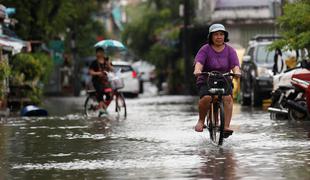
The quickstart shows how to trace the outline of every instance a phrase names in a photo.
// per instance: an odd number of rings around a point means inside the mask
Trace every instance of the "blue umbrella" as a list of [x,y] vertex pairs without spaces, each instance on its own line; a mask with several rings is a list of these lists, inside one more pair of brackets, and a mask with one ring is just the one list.
[[93,46],[96,48],[102,48],[109,53],[116,52],[125,51],[126,49],[126,48],[123,43],[119,42],[121,41],[114,40],[108,39],[110,40],[103,40],[98,42]]

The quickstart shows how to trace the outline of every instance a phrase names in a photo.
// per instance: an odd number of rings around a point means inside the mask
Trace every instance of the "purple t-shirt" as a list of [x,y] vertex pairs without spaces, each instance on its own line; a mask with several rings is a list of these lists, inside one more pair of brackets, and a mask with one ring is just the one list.
[[[240,67],[240,66],[236,51],[230,46],[226,44],[225,43],[225,47],[221,52],[217,52],[208,44],[204,44],[206,45],[202,46],[196,55],[195,59],[195,63],[199,62],[199,63],[203,65],[203,72],[218,71],[223,73],[230,72],[233,68],[237,66]],[[197,84],[203,83],[205,79],[205,76],[199,76],[197,79]]]

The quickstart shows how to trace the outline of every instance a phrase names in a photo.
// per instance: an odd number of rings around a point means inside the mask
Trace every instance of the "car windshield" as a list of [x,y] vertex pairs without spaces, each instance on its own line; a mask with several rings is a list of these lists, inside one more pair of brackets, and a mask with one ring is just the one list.
[[267,46],[268,45],[259,45],[257,48],[256,59],[257,63],[268,63],[266,64],[274,63],[274,56],[275,52],[273,51],[268,51]]
[[124,73],[125,72],[129,72],[133,70],[131,66],[125,65],[113,65],[114,71],[114,72],[118,72],[121,68],[121,71],[120,72]]

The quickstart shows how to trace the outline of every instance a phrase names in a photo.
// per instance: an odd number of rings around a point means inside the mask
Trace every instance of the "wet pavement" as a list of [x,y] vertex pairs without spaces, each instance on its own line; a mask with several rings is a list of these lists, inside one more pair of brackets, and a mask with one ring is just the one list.
[[0,179],[132,179],[285,179],[310,179],[310,140],[308,136],[310,129],[310,122],[295,122],[270,120],[268,113],[261,109],[248,108],[235,104],[232,127],[235,131],[233,135],[226,139],[222,147],[216,146],[209,141],[207,132],[197,133],[192,129],[198,117],[196,105],[198,98],[189,96],[144,96],[134,99],[127,99],[128,113],[127,119],[118,119],[112,116],[107,116],[100,118],[87,118],[82,114],[84,97],[56,98],[50,98],[46,100],[45,107],[49,110],[50,116],[38,118],[29,118],[11,117],[0,121]]

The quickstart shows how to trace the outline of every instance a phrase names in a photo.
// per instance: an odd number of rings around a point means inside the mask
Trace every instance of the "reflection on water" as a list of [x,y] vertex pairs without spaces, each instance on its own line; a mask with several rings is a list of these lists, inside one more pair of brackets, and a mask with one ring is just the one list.
[[[128,118],[124,120],[109,116],[98,118],[86,118],[81,114],[82,110],[77,108],[79,103],[81,108],[84,100],[78,99],[67,100],[66,105],[72,104],[75,108],[68,107],[50,117],[38,118],[16,118],[1,119],[0,126],[0,179],[126,179],[256,179],[261,179],[273,177],[273,179],[310,179],[310,145],[308,136],[310,122],[294,122],[270,120],[268,113],[260,109],[245,108],[235,105],[232,127],[235,131],[233,135],[227,139],[222,147],[217,147],[209,141],[207,132],[197,133],[192,129],[198,117],[197,112],[197,98],[186,96],[164,96],[162,97],[151,97],[128,100]],[[60,100],[52,100],[58,104]],[[53,106],[53,102],[49,106]]]
[[234,157],[234,154],[231,149],[220,148],[216,147],[213,146],[208,149],[204,150],[201,152],[202,162],[205,161],[201,167],[201,172],[198,176],[198,178],[220,179],[235,179],[237,178],[236,173],[236,165],[237,165],[236,161]]

